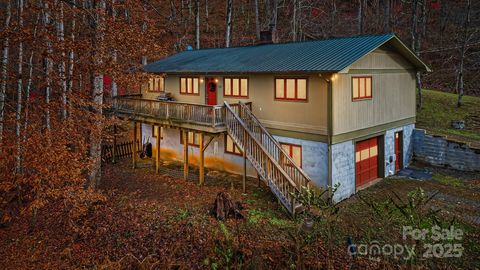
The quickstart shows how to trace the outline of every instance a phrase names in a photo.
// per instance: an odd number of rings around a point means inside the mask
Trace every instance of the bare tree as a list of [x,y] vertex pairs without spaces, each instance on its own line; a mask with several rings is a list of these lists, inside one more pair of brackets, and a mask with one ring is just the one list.
[[51,124],[50,117],[50,110],[49,105],[50,107],[51,85],[51,79],[50,77],[52,69],[53,64],[51,59],[52,49],[52,45],[48,33],[48,28],[50,24],[50,8],[46,0],[43,4],[43,13],[44,35],[46,38],[47,51],[46,56],[44,59],[44,74],[46,82],[45,93],[45,101],[46,105],[45,114],[45,125],[48,135],[47,137],[49,141],[50,139]]
[[[7,72],[9,56],[9,36],[7,35],[4,40],[3,45],[2,63],[1,72],[2,73],[1,77],[2,81],[1,80],[0,97],[0,145],[3,139],[4,119],[5,99],[7,84]],[[3,31],[8,31],[10,26],[11,14],[11,4],[10,0],[8,0],[6,8],[6,17]]]
[[464,68],[465,56],[468,49],[468,44],[473,34],[469,34],[469,29],[471,22],[471,0],[467,0],[467,5],[465,13],[466,17],[463,24],[461,44],[460,53],[460,62],[457,77],[457,83],[456,88],[458,95],[457,103],[457,107],[462,107],[462,100],[464,93]]
[[391,11],[390,7],[391,3],[390,0],[385,0],[383,1],[384,7],[384,32],[390,32],[390,23]]
[[293,7],[292,24],[292,41],[297,41],[297,36],[298,28],[297,24],[298,20],[297,18],[298,6],[298,1],[300,0],[293,0]]
[[227,0],[227,11],[226,22],[225,41],[225,47],[230,47],[231,32],[232,24],[233,3],[233,0]]
[[[147,1],[143,2],[143,7],[144,19],[142,23],[142,32],[146,34],[147,28],[147,11],[146,2]],[[147,65],[147,56],[145,55],[143,55],[141,61],[142,65]],[[103,1],[104,3],[104,0]]]
[[95,22],[95,45],[94,60],[96,67],[93,84],[92,99],[95,105],[93,109],[96,115],[95,128],[90,137],[90,148],[89,152],[93,165],[89,177],[89,186],[94,189],[99,187],[101,176],[101,135],[102,123],[101,119],[102,115],[103,97],[103,75],[99,70],[102,63],[102,51],[105,27],[105,13],[106,5],[105,0],[100,0],[96,2],[97,15]]
[[195,39],[195,46],[197,50],[200,49],[200,4],[200,0],[195,0]]
[[[17,82],[17,106],[15,116],[16,114],[15,120],[15,124],[17,148],[16,161],[15,171],[17,174],[22,172],[21,165],[21,152],[22,154],[21,147],[21,124],[22,104],[23,96],[22,98],[23,90],[23,82],[22,78],[23,74],[23,42],[20,38],[18,45],[18,62],[17,75],[18,75]],[[18,16],[18,27],[23,31],[23,11],[24,5],[23,0],[17,0]]]
[[205,18],[206,30],[205,30],[207,34],[209,31],[209,9],[208,0],[205,0]]
[[[62,86],[62,119],[66,119],[67,115],[67,95],[68,97],[67,88],[67,84],[65,70],[66,72],[65,56],[65,52],[62,45],[61,52],[61,60],[58,66],[61,88]],[[63,8],[63,2],[60,2],[59,7],[59,14],[57,20],[57,38],[59,43],[63,45],[65,40],[64,35],[64,23],[63,19],[64,15]]]
[[363,34],[364,30],[363,28],[364,22],[364,4],[363,0],[358,0],[358,27],[358,34]]
[[255,15],[255,26],[256,36],[257,40],[260,40],[260,26],[259,9],[258,0],[256,0],[254,1]]

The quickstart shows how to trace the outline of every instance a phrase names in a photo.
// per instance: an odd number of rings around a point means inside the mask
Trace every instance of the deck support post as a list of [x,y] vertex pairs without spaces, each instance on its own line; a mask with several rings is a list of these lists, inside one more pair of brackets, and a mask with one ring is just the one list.
[[136,167],[136,158],[138,150],[137,147],[137,124],[134,120],[133,129],[133,139],[132,156],[132,166],[134,170]]
[[204,154],[205,150],[204,143],[204,132],[200,133],[199,142],[200,153],[199,170],[199,185],[204,185],[204,181],[205,177],[204,172]]
[[246,156],[247,144],[246,135],[246,131],[244,131],[243,138],[243,149],[242,153],[243,159],[243,168],[242,173],[243,171],[242,183],[242,187],[243,193],[246,193],[246,183],[247,165],[247,160]]
[[113,134],[114,132],[113,137],[113,146],[112,163],[114,163],[115,165],[116,161],[117,144],[117,126],[118,125],[114,124],[113,129],[114,129]]
[[161,132],[162,127],[157,125],[156,128],[156,155],[155,164],[156,174],[158,174],[159,173],[160,161],[161,136],[162,135]]
[[184,179],[187,180],[188,178],[189,169],[188,150],[188,131],[184,130],[182,130],[182,135],[184,150]]

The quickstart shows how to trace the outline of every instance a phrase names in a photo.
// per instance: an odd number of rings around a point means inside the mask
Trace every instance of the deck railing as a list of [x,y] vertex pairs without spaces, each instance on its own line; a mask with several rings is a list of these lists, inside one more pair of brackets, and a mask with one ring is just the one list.
[[152,100],[136,98],[113,98],[113,108],[118,112],[128,113],[130,114],[151,117],[163,120],[168,120],[194,124],[215,127],[224,125],[224,110],[223,106],[217,105],[213,106],[209,105],[176,102]]

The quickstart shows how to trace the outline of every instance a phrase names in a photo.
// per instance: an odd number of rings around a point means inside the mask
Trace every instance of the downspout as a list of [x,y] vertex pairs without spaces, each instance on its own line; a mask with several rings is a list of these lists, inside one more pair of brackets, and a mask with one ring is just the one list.
[[332,172],[332,154],[331,152],[333,128],[333,105],[332,80],[333,74],[319,74],[324,79],[327,84],[327,136],[328,158],[328,171],[327,186],[333,188],[332,183],[333,185]]

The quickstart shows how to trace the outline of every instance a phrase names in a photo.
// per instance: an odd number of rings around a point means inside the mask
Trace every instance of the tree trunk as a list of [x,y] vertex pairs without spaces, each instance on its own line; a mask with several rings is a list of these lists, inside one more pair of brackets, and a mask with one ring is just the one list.
[[[68,75],[69,79],[68,84],[68,91],[67,91],[69,95],[71,94],[73,86],[73,80],[74,62],[75,54],[73,49],[71,49],[69,53],[69,64]],[[75,0],[72,0],[73,5],[71,6],[73,14],[74,12],[73,18],[71,22],[71,33],[70,37],[72,44],[75,40],[76,20],[76,13]]]
[[225,41],[225,46],[226,48],[230,47],[231,32],[232,24],[233,3],[233,0],[227,0],[227,11],[226,22]]
[[[2,78],[0,90],[0,146],[3,140],[4,118],[5,99],[7,83],[7,72],[9,56],[9,36],[7,35],[4,40],[3,45],[2,63],[1,72],[2,73],[1,78]],[[11,2],[8,0],[6,8],[6,17],[3,31],[8,31],[10,26],[11,14]]]
[[[142,31],[146,36],[147,24],[147,12],[146,3],[144,3],[143,6],[143,11],[144,19],[142,25]],[[147,65],[147,56],[143,54],[141,62],[143,66],[144,65]],[[104,0],[101,1],[104,2]]]
[[337,11],[336,0],[332,0],[332,8],[330,20],[330,29],[329,36],[333,35],[335,33],[336,19]]
[[363,15],[364,11],[363,10],[363,0],[358,0],[358,27],[358,32],[359,34],[363,34]]
[[[65,70],[66,72],[65,57],[65,52],[62,46],[61,56],[61,60],[58,68],[59,74],[62,91],[62,119],[67,119],[67,101],[68,95],[67,90],[67,84]],[[63,9],[63,2],[60,2],[59,13],[59,17],[57,21],[57,38],[60,44],[64,45],[64,27],[63,16],[64,18]]]
[[294,0],[293,3],[293,7],[292,24],[292,41],[294,41],[294,43],[297,39],[297,4],[298,0]]
[[48,36],[48,28],[50,24],[50,13],[49,7],[47,2],[45,1],[43,5],[44,13],[44,28],[46,39],[47,48],[47,52],[46,56],[44,60],[45,65],[44,69],[44,73],[46,83],[45,92],[45,102],[46,106],[45,111],[45,125],[47,133],[47,138],[49,144],[50,142],[51,123],[50,118],[50,106],[51,84],[51,80],[50,76],[52,69],[53,64],[50,58],[52,53],[52,45],[50,40]]
[[[115,77],[112,73],[111,78],[112,76],[111,91],[111,96],[114,97],[118,96],[118,89],[117,84],[115,78]],[[115,23],[115,21],[117,16],[117,12],[114,5],[115,5],[115,0],[112,0],[112,18]],[[116,64],[117,60],[117,51],[118,50],[114,49],[112,55],[112,59],[114,64]]]
[[102,122],[101,118],[102,116],[103,94],[103,75],[99,70],[102,63],[102,45],[104,37],[105,23],[105,13],[106,5],[105,0],[99,0],[96,4],[96,8],[98,13],[95,25],[95,45],[94,60],[96,67],[95,66],[92,97],[94,107],[93,109],[96,115],[95,125],[90,137],[90,157],[93,163],[89,178],[90,188],[97,189],[99,186],[101,178],[101,138]]
[[[28,64],[29,68],[28,78],[26,87],[25,96],[24,114],[23,135],[23,143],[25,143],[27,139],[27,133],[29,122],[29,115],[30,99],[30,95],[33,77],[33,66],[34,48],[32,48],[31,51]],[[36,20],[34,29],[33,34],[33,38],[35,39],[37,35],[38,23],[40,18],[40,14],[38,14]]]
[[468,31],[470,26],[471,6],[471,0],[468,0],[467,3],[466,17],[463,25],[462,42],[460,53],[460,63],[458,75],[458,81],[457,90],[458,96],[457,103],[457,107],[461,107],[462,105],[462,99],[464,95],[464,64],[466,52],[468,48],[468,42],[469,38]]
[[384,0],[384,32],[390,32],[390,12],[390,4],[391,6],[390,0]]
[[[15,171],[18,175],[22,172],[21,165],[21,159],[22,161],[21,155],[22,151],[21,150],[21,124],[22,104],[23,96],[22,98],[23,90],[23,41],[19,39],[18,52],[18,66],[17,73],[18,77],[17,82],[17,103],[15,123],[16,131],[16,138],[17,146],[16,161]],[[24,8],[23,0],[18,0],[18,26],[21,32],[23,29],[23,6]]]
[[200,49],[200,5],[199,1],[201,0],[195,0],[195,11],[196,15],[195,20],[195,46],[197,50]]
[[260,39],[260,24],[259,11],[258,0],[256,0],[254,1],[255,15],[255,20],[256,34],[256,38],[258,42]]
[[418,0],[413,0],[412,3],[412,8],[411,27],[411,47],[412,51],[416,52],[416,46],[417,28],[417,12]]
[[205,18],[206,30],[205,30],[207,34],[209,31],[209,11],[208,0],[205,0]]

